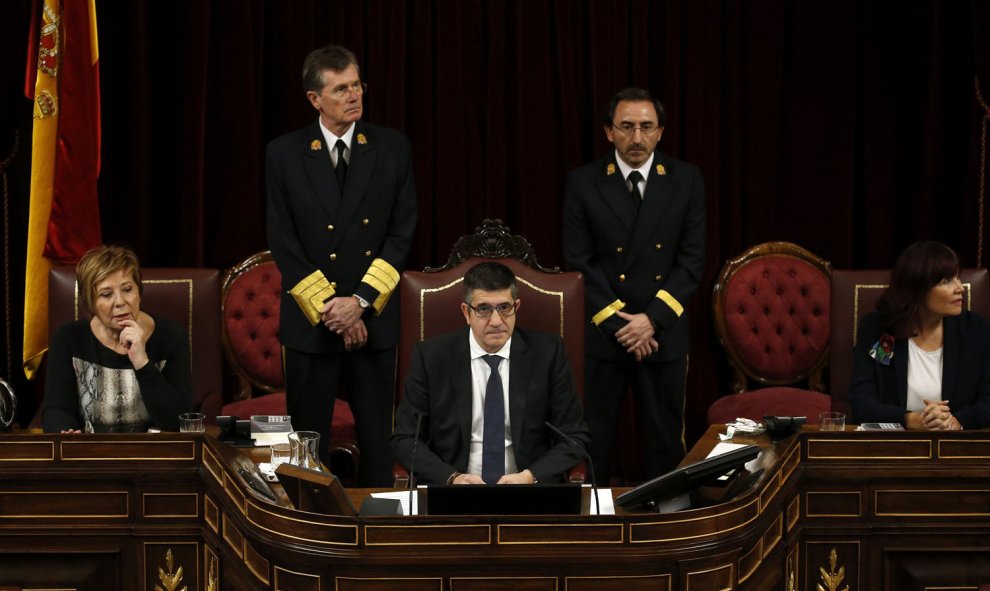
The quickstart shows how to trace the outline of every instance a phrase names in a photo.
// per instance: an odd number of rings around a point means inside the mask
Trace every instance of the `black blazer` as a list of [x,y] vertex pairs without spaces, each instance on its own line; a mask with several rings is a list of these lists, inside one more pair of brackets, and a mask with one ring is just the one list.
[[632,314],[645,312],[657,327],[660,349],[647,360],[667,361],[683,357],[689,351],[689,325],[685,308],[698,286],[704,265],[705,211],[703,179],[697,167],[656,152],[649,174],[644,199],[637,212],[612,151],[609,155],[570,173],[567,181],[563,219],[563,251],[567,268],[584,274],[586,285],[586,307],[589,320],[586,337],[586,354],[599,359],[623,360],[630,358],[613,336],[626,323],[614,313],[596,327],[590,320],[618,300],[626,304],[622,311]]
[[[990,326],[984,318],[972,312],[964,312],[958,317],[946,317],[943,324],[944,338],[942,384],[942,400],[949,400],[953,414],[965,429],[990,427]],[[896,339],[890,365],[882,365],[869,356],[869,351],[885,331],[881,327],[879,314],[875,312],[864,317],[860,324],[855,349],[849,396],[855,422],[887,422],[903,424],[907,401],[908,343],[907,339]]]
[[[396,417],[396,425],[391,442],[396,458],[408,468],[411,462],[418,413],[423,415],[420,438],[423,443],[416,450],[415,475],[420,482],[443,483],[455,472],[467,472],[471,438],[472,398],[469,338],[469,330],[463,329],[416,344]],[[543,422],[550,422],[587,448],[589,438],[571,371],[566,359],[563,341],[555,335],[516,329],[512,335],[508,392],[510,423],[517,470],[529,469],[539,482],[560,481],[566,471],[580,462],[580,457],[575,450],[557,439]]]
[[336,295],[359,295],[379,308],[367,311],[363,316],[368,332],[367,348],[392,347],[398,340],[398,302],[389,300],[380,283],[365,279],[374,260],[381,259],[401,274],[407,259],[416,222],[417,210],[409,142],[400,132],[358,121],[352,141],[345,192],[341,194],[324,137],[317,122],[310,125],[272,140],[267,149],[267,230],[269,245],[282,277],[280,338],[283,344],[297,350],[314,353],[344,351],[343,339],[319,324],[312,326],[289,291],[316,271],[320,271],[336,290]]

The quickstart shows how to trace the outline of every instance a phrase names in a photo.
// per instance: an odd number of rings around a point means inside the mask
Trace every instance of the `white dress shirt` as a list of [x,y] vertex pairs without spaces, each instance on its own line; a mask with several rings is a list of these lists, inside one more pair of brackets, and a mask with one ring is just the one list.
[[[484,404],[487,385],[491,372],[490,367],[483,357],[490,354],[476,342],[473,332],[468,331],[471,361],[472,387],[472,406],[471,437],[467,473],[481,476],[482,470],[482,463],[484,432]],[[517,472],[511,437],[509,402],[509,376],[511,336],[501,349],[493,354],[503,358],[498,367],[503,387],[503,399],[505,410],[505,473],[509,474]]]

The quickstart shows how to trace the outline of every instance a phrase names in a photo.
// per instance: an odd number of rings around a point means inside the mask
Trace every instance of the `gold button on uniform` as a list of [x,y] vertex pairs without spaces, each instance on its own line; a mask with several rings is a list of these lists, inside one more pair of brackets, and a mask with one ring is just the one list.
[[371,256],[372,254],[373,253],[369,250],[364,253],[366,257],[367,256]]
[[335,261],[337,257],[336,253],[331,253],[333,254],[330,254],[329,258],[331,261]]
[[658,274],[658,275],[655,276],[655,281],[659,282],[663,277],[661,277],[663,276]]
[[331,224],[327,226],[327,230],[332,233],[335,229],[334,225]]
[[332,289],[336,289],[337,285],[338,284],[334,281],[335,282],[330,282],[330,286]]
[[619,246],[615,249],[617,253],[621,253],[624,251],[623,247]]
[[370,219],[366,218],[362,220],[362,225],[367,225],[369,224],[369,220]]
[[626,277],[625,276],[624,274],[620,274],[618,278],[620,282],[624,282]]
[[657,243],[655,246],[656,251],[661,249],[663,245],[661,243]]

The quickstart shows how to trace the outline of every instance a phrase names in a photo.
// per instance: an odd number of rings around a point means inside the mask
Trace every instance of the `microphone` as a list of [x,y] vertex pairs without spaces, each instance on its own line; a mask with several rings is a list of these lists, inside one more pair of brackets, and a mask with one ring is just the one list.
[[413,516],[414,473],[414,469],[416,453],[418,448],[422,419],[422,413],[417,413],[417,419],[415,435],[411,456],[409,470],[409,515]]
[[545,425],[561,438],[565,443],[574,448],[587,460],[591,477],[591,483],[595,498],[596,506],[596,514],[600,515],[601,508],[599,498],[598,488],[595,476],[593,462],[587,451],[578,442],[549,422],[545,420]]

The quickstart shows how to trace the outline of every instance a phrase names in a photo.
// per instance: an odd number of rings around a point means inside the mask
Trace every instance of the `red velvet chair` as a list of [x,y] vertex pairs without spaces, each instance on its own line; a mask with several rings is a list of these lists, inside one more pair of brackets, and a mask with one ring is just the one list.
[[[212,420],[219,412],[222,402],[222,367],[219,330],[219,295],[220,273],[217,269],[193,268],[154,268],[146,267],[141,269],[143,288],[141,308],[152,315],[168,318],[185,330],[190,342],[193,405]],[[49,274],[49,338],[61,326],[70,321],[89,317],[85,305],[79,297],[74,266],[53,267]]]
[[[283,351],[278,337],[281,287],[281,276],[268,250],[251,256],[224,274],[221,289],[222,338],[224,351],[238,382],[232,401],[223,406],[221,414],[246,418],[252,415],[286,415],[286,401],[284,387]],[[330,448],[335,460],[334,471],[340,471],[339,459],[347,458],[349,466],[355,473],[359,459],[354,418],[349,404],[339,396],[335,402]]]
[[[860,320],[867,314],[875,310],[876,302],[888,286],[890,270],[885,269],[875,270],[835,270],[832,275],[831,289],[830,338],[830,370],[829,379],[833,410],[845,413],[851,421],[852,417],[848,399],[848,388],[852,370],[853,348],[855,344]],[[990,318],[990,276],[986,268],[961,269],[960,276],[965,289],[964,304],[965,309],[977,312]]]
[[[510,234],[510,230],[500,220],[486,219],[474,234],[462,236],[456,243],[446,264],[438,268],[426,268],[423,272],[405,271],[399,284],[401,299],[401,324],[398,357],[397,401],[401,396],[404,380],[409,368],[413,345],[427,338],[466,327],[459,307],[463,299],[463,276],[470,267],[485,260],[496,260],[510,268],[516,276],[519,297],[524,303],[517,320],[520,327],[558,334],[564,339],[565,349],[579,395],[584,398],[584,280],[580,273],[547,269],[539,265],[531,246],[523,237]],[[396,488],[408,487],[408,474],[402,466],[395,464]],[[584,482],[585,471],[582,465],[570,471],[570,481]]]
[[[764,415],[807,416],[809,421],[816,421],[819,414],[831,409],[831,398],[823,393],[822,372],[828,359],[830,278],[831,270],[829,263],[795,244],[784,242],[769,242],[751,248],[724,266],[715,285],[713,296],[714,321],[719,340],[726,351],[734,373],[733,393],[717,400],[708,410],[709,424],[731,422],[739,416],[761,421]],[[757,383],[760,388],[750,389],[750,383]],[[793,387],[807,383],[807,388]]]

